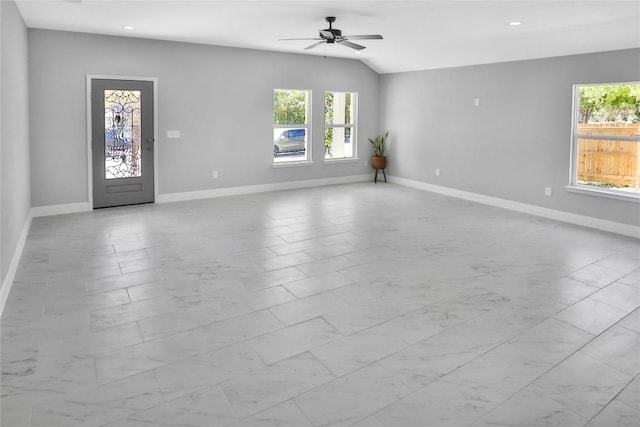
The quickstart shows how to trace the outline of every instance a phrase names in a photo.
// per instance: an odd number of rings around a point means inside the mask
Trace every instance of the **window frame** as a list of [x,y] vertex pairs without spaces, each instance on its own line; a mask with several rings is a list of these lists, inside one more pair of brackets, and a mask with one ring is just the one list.
[[273,97],[277,91],[296,92],[306,92],[306,123],[302,124],[294,124],[288,125],[275,123],[275,116],[272,120],[272,125],[274,132],[276,128],[283,129],[305,129],[306,146],[305,149],[305,159],[297,160],[285,160],[277,162],[276,157],[271,149],[272,157],[272,167],[276,168],[302,166],[313,164],[312,149],[312,89],[294,89],[274,88],[273,91]]
[[601,188],[586,184],[580,184],[578,181],[578,139],[599,140],[607,139],[606,140],[626,142],[635,142],[640,143],[640,136],[635,136],[599,135],[581,134],[578,132],[579,116],[579,102],[580,100],[579,91],[581,87],[596,86],[605,86],[622,85],[639,84],[640,82],[631,81],[631,82],[592,83],[588,84],[574,84],[572,89],[572,111],[570,165],[569,170],[569,182],[565,189],[570,192],[636,202],[640,204],[640,193],[629,192],[612,188]]
[[[323,110],[324,136],[328,129],[342,128],[346,129],[350,127],[351,131],[350,137],[352,146],[351,145],[352,157],[327,157],[326,148],[323,158],[325,163],[342,163],[355,162],[359,161],[358,150],[358,100],[359,96],[357,91],[351,91],[325,90],[323,100],[324,107]],[[336,94],[337,93],[351,94],[351,109],[353,122],[341,124],[327,123],[326,116],[326,97],[328,93]],[[324,144],[324,137],[323,139],[323,146]]]

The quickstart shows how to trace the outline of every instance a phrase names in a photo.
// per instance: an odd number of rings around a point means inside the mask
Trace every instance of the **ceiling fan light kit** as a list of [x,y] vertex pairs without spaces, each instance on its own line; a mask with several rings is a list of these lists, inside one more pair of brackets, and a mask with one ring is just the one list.
[[368,35],[342,35],[342,30],[335,28],[332,26],[336,19],[336,17],[331,16],[324,18],[329,24],[329,28],[319,30],[319,36],[315,38],[305,38],[281,39],[282,40],[314,40],[316,42],[306,47],[305,50],[310,50],[322,44],[339,44],[359,51],[364,49],[366,47],[352,42],[348,40],[380,40],[384,38],[380,35],[376,34]]

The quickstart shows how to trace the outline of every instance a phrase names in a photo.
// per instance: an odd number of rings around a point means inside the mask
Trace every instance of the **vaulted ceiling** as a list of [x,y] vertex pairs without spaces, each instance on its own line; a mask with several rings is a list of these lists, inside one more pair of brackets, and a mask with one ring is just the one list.
[[[469,65],[640,47],[640,2],[636,0],[618,1],[527,0],[495,1],[476,0],[460,1],[370,1],[364,0],[342,1],[298,1],[240,0],[229,1],[153,0],[15,0],[27,27],[187,42],[304,54],[359,59],[379,73],[386,73]],[[384,40],[357,40],[365,48],[357,55],[354,50],[339,44],[325,44],[310,50],[303,50],[314,41],[279,41],[283,38],[318,38],[318,30],[326,28],[325,16],[337,16],[334,27],[342,30],[344,35],[357,34],[382,34]],[[508,25],[517,20],[522,25]]]

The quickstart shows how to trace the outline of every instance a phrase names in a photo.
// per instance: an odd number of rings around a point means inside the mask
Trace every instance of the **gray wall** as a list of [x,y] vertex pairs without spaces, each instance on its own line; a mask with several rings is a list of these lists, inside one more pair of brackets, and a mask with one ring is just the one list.
[[[380,82],[381,112],[381,130],[390,130],[389,164],[388,173],[398,177],[509,200],[634,225],[640,225],[640,208],[636,203],[567,192],[564,187],[569,179],[572,85],[580,83],[640,81],[640,49],[544,59],[383,75]],[[546,185],[553,188],[553,197],[543,196]],[[474,107],[474,98],[480,98],[480,107]],[[435,176],[435,168],[441,168],[441,176]]]
[[[181,43],[30,29],[29,34],[32,170],[32,203],[33,207],[83,202],[88,200],[86,132],[86,74],[158,77],[158,121],[159,135],[156,154],[159,160],[159,193],[164,194],[322,178],[358,175],[371,172],[363,161],[341,164],[323,164],[323,93],[329,90],[359,92],[359,150],[363,159],[369,157],[370,147],[367,137],[377,133],[379,76],[359,61]],[[273,88],[309,89],[313,91],[312,125],[314,165],[305,167],[273,168],[272,124]],[[181,130],[182,139],[166,140],[166,130]],[[212,170],[219,170],[219,179],[212,180]]]
[[29,151],[28,92],[27,29],[13,1],[1,1],[0,50],[0,91],[1,95],[0,118],[0,155],[1,167],[0,172],[1,240],[1,284],[5,281],[12,257],[16,250],[22,232],[28,219],[30,210]]

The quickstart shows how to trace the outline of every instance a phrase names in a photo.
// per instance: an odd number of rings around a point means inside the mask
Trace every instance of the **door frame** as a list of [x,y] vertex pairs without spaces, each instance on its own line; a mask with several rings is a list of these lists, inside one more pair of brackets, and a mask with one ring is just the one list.
[[157,77],[118,76],[88,74],[86,77],[86,97],[87,119],[87,164],[88,204],[89,208],[93,211],[93,169],[92,152],[93,148],[92,141],[92,120],[91,105],[92,101],[91,96],[92,80],[121,80],[148,81],[152,82],[153,88],[153,108],[154,124],[153,128],[154,148],[154,172],[153,177],[154,185],[154,204],[158,199],[158,190],[159,186],[158,179],[159,172],[158,165],[159,150],[158,129],[158,92],[157,87],[158,81]]

